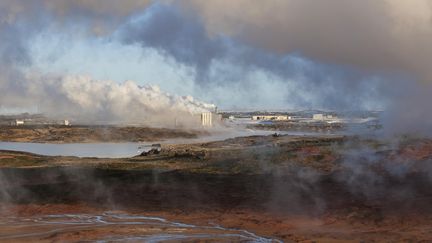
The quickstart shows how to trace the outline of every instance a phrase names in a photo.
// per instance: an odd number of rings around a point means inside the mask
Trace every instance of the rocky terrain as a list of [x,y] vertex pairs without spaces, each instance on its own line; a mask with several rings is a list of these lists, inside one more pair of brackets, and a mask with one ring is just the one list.
[[[208,143],[163,145],[160,153],[125,159],[108,159],[61,157],[49,157],[17,152],[4,151],[0,152],[0,182],[2,186],[0,192],[4,216],[33,217],[40,215],[74,213],[98,214],[104,211],[115,210],[135,215],[156,216],[179,222],[201,225],[219,225],[229,228],[244,229],[264,237],[291,242],[429,242],[432,238],[432,211],[429,206],[432,202],[430,163],[432,159],[432,141],[428,139],[408,138],[399,138],[395,141],[339,136],[322,136],[314,137],[274,135],[243,137]],[[46,241],[88,239],[106,233],[137,234],[139,226],[128,228],[106,225],[86,229],[80,233],[71,229],[66,232],[41,234],[46,238],[34,237],[29,239]]]
[[59,143],[78,143],[101,142],[130,142],[153,141],[158,141],[173,138],[195,138],[201,135],[206,135],[206,131],[157,128],[126,126],[72,126],[50,125],[37,125],[33,126],[27,125],[25,126],[0,126],[0,141],[15,142]]

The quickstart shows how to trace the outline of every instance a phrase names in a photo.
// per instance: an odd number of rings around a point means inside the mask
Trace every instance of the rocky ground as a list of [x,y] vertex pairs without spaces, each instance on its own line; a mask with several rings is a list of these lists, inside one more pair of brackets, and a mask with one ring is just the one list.
[[336,123],[318,122],[310,122],[288,121],[269,121],[265,122],[247,125],[248,128],[253,129],[265,130],[276,131],[292,131],[303,132],[336,133],[341,132],[361,130],[368,133],[379,130],[383,127],[378,124],[355,124],[335,122]]
[[206,131],[174,129],[141,127],[135,127],[131,126],[127,127],[115,126],[72,126],[50,125],[43,125],[33,126],[27,125],[25,126],[0,126],[0,141],[15,142],[59,143],[78,143],[101,142],[127,142],[158,141],[173,138],[195,138],[201,135],[206,135]]
[[[163,217],[171,220],[199,225],[219,224],[225,227],[245,229],[260,235],[288,242],[429,242],[432,238],[431,180],[432,141],[428,139],[408,138],[399,138],[395,141],[336,136],[305,137],[301,136],[273,136],[244,137],[209,143],[163,145],[160,153],[126,159],[106,159],[63,157],[48,157],[18,152],[0,151],[0,185],[0,196],[3,207],[3,215],[17,215],[21,217],[72,212],[97,213],[108,210],[117,210],[134,214]],[[89,239],[92,234],[116,231],[114,225],[100,231],[97,227],[79,234],[50,234],[51,240],[80,239]],[[123,234],[137,232],[137,228],[124,229]]]

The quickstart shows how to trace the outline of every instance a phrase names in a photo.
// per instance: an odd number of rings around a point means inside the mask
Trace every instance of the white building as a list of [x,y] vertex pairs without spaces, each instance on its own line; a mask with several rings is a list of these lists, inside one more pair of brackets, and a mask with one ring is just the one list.
[[259,115],[255,116],[252,116],[252,120],[288,120],[288,116],[276,115]]
[[212,127],[212,113],[210,112],[204,112],[202,113],[201,114],[201,125],[204,127]]
[[64,123],[62,123],[66,126],[71,126],[71,122],[70,124],[69,120],[64,120]]
[[317,120],[322,121],[324,120],[324,115],[322,114],[313,114],[313,120]]
[[312,120],[315,121],[320,121],[330,123],[339,123],[344,122],[336,116],[331,115],[315,114],[314,113]]
[[18,126],[23,125],[24,125],[24,120],[15,120],[14,125]]

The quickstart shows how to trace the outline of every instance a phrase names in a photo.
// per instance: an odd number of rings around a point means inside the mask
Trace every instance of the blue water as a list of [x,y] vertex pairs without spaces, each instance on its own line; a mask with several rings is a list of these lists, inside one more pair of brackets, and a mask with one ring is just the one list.
[[59,144],[37,143],[6,142],[0,142],[0,150],[4,150],[21,151],[50,156],[69,156],[86,157],[109,158],[118,158],[131,157],[139,154],[139,153],[143,151],[137,148],[143,144],[135,143],[81,143]]

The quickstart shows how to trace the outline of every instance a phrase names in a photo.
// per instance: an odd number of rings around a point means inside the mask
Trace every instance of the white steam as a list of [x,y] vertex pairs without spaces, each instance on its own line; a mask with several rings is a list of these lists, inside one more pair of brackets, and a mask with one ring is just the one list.
[[19,93],[15,97],[0,98],[0,103],[7,107],[20,104],[24,107],[34,106],[39,111],[53,118],[64,118],[76,120],[82,122],[96,122],[129,123],[148,124],[166,126],[174,125],[174,119],[188,119],[197,114],[214,109],[214,105],[194,100],[192,96],[181,96],[171,95],[162,91],[156,86],[147,85],[142,87],[131,81],[127,81],[121,84],[111,81],[93,80],[87,76],[48,77],[35,74],[31,74],[26,77],[25,81],[21,81]]

